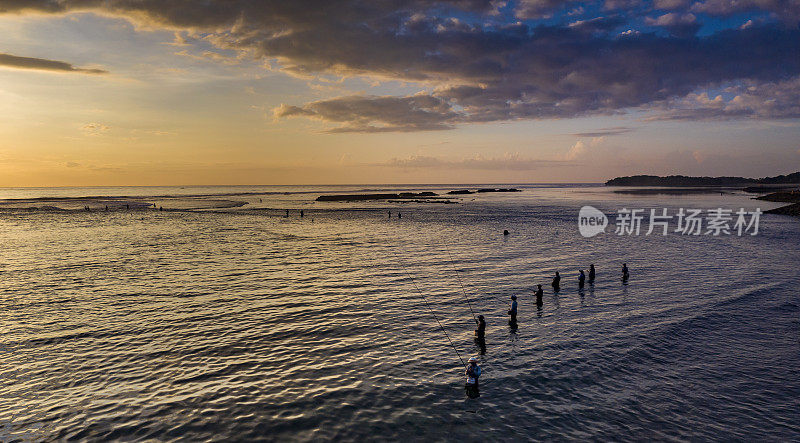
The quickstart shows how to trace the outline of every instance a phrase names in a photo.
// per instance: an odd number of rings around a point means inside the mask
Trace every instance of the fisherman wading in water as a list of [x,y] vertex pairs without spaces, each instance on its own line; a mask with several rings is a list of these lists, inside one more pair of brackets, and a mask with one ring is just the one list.
[[475,331],[475,335],[477,340],[482,340],[486,337],[485,336],[486,323],[483,315],[478,315],[476,322],[478,327]]
[[511,298],[512,302],[511,305],[511,309],[507,312],[510,316],[509,324],[514,325],[516,325],[517,321],[517,299],[516,295],[512,295]]
[[478,326],[475,332],[475,342],[479,347],[481,355],[485,355],[486,351],[485,332],[486,327],[486,323],[483,315],[479,315],[476,320]]
[[465,388],[468,398],[476,398],[480,396],[479,389],[479,377],[482,373],[480,366],[476,363],[480,360],[476,357],[472,357],[468,360],[468,364],[465,372],[466,378],[466,383]]
[[542,285],[540,284],[538,285],[537,286],[537,290],[535,294],[537,307],[541,308],[543,304],[543,292]]

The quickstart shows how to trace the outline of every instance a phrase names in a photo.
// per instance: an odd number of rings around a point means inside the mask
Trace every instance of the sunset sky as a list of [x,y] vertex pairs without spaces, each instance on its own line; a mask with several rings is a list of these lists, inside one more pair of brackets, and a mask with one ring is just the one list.
[[370,0],[314,1],[256,0],[0,0],[0,186],[259,184],[599,182],[619,175],[662,174],[765,176],[800,171],[800,0],[616,0],[420,1]]

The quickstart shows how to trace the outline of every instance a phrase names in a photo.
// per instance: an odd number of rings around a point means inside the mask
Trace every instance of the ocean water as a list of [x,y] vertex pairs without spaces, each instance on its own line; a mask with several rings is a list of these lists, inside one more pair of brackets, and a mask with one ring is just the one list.
[[[617,236],[610,232],[586,239],[578,233],[577,212],[586,203],[611,214],[622,208],[773,208],[742,193],[686,195],[622,195],[600,186],[519,186],[523,193],[465,195],[455,204],[367,202],[314,203],[318,194],[401,189],[445,191],[463,186],[0,189],[0,396],[0,441],[100,440],[263,441],[351,440],[570,441],[706,440],[711,441],[800,441],[800,219],[763,214],[757,236]],[[465,397],[462,359],[478,354],[483,370],[479,399]],[[474,342],[472,310],[488,319],[485,355]],[[578,291],[577,271],[597,266],[597,283]],[[519,326],[514,332],[508,325],[509,296],[519,296]],[[544,306],[538,311],[532,296],[536,283],[545,287]],[[548,284],[556,269],[562,273],[562,290],[555,295]],[[622,262],[632,270],[627,286],[619,278]],[[434,314],[456,346],[451,347]]]

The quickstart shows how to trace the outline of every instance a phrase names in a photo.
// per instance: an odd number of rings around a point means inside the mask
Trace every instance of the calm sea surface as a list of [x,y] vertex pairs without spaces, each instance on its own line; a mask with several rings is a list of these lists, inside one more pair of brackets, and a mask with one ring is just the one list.
[[[0,189],[0,371],[0,440],[357,440],[623,440],[800,441],[800,219],[764,214],[756,236],[617,236],[610,232],[586,239],[578,233],[577,214],[582,205],[593,205],[612,216],[620,208],[775,208],[739,193],[670,196],[621,195],[600,186],[519,186],[521,193],[466,195],[456,204],[368,202],[352,203],[313,202],[322,193],[458,189],[462,186]],[[462,358],[481,356],[481,397],[469,400],[464,393],[463,367],[425,302],[445,327]],[[488,322],[485,356],[474,343],[471,307]],[[597,265],[597,283],[579,292],[576,272]],[[519,296],[519,328],[510,331],[506,316],[511,295]],[[537,311],[532,294],[536,283],[545,286],[544,307]],[[561,292],[554,295],[548,283],[557,269],[563,276]],[[619,277],[623,261],[631,270],[630,283],[623,286]]]

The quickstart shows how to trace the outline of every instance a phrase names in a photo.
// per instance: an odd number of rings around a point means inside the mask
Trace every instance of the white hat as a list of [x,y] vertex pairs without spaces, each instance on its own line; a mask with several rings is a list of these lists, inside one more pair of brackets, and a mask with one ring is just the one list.
[[480,358],[472,356],[474,357],[470,357],[468,361],[470,363],[474,362],[478,362]]

